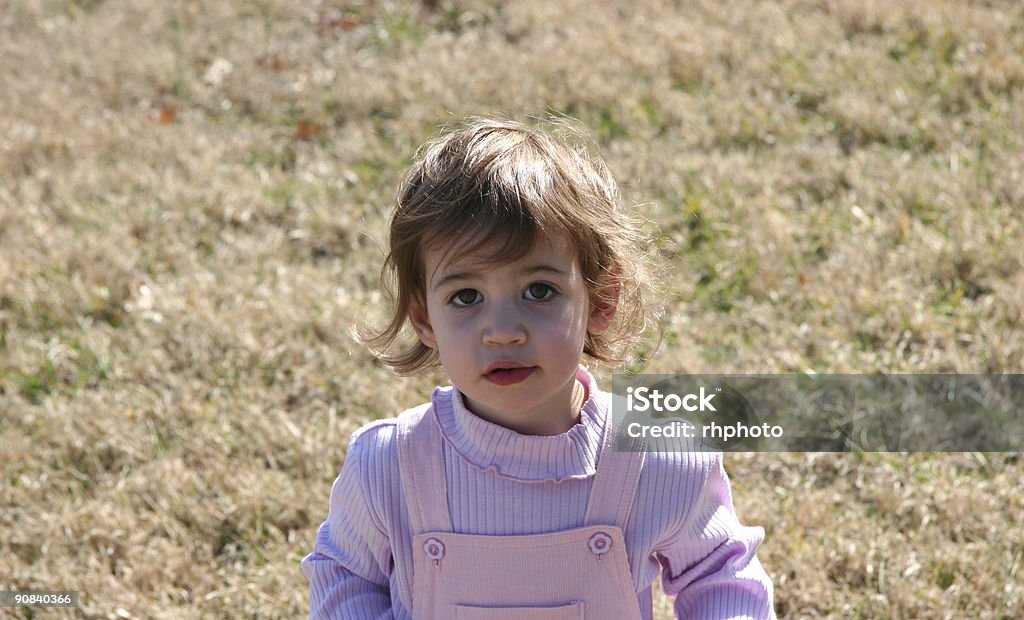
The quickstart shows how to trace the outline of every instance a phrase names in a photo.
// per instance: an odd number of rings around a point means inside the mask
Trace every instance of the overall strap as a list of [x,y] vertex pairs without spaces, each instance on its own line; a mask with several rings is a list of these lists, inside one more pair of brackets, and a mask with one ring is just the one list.
[[615,525],[624,530],[634,503],[641,471],[645,458],[645,453],[640,446],[634,445],[617,449],[609,402],[606,406],[605,427],[594,480],[592,484],[586,517],[585,525]]
[[413,535],[428,532],[451,532],[453,528],[448,506],[443,444],[435,409],[446,401],[450,407],[450,399],[435,391],[432,404],[418,407],[399,416],[397,428],[399,467],[405,498],[409,513],[410,527]]

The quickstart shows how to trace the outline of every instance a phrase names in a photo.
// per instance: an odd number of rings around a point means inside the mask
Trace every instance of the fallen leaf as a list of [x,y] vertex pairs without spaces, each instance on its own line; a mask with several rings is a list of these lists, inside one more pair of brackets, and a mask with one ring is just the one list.
[[300,122],[296,131],[296,137],[300,140],[310,140],[320,136],[323,132],[323,126],[319,124],[310,122]]
[[178,114],[177,106],[170,105],[166,105],[160,107],[156,114],[156,121],[161,125],[168,125],[175,122]]

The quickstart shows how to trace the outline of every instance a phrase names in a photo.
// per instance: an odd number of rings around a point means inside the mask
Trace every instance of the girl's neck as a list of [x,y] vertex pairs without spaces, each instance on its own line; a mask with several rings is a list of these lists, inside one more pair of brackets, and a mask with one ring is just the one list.
[[463,393],[463,398],[467,409],[479,418],[506,428],[522,435],[545,436],[559,435],[567,432],[580,421],[582,408],[587,398],[587,388],[575,377],[571,386],[567,386],[568,390],[565,407],[559,407],[558,411],[539,414],[541,412],[487,412],[478,407]]

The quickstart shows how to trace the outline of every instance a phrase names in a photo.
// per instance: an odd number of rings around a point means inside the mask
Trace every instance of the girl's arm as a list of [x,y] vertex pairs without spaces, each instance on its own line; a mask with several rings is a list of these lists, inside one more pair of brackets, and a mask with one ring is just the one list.
[[366,498],[362,483],[362,461],[366,455],[354,436],[341,472],[332,488],[329,515],[319,529],[314,551],[302,560],[301,567],[310,582],[311,618],[376,619],[383,620],[393,618],[387,567],[390,563],[390,545],[384,530],[378,522]]
[[761,527],[746,527],[740,523],[734,511],[728,479],[724,470],[721,453],[713,453],[700,460],[707,467],[705,482],[697,496],[695,504],[676,532],[656,551],[663,568],[663,591],[676,597],[674,608],[677,618],[726,619],[738,618],[759,620],[774,619],[772,583],[754,553],[765,536]]

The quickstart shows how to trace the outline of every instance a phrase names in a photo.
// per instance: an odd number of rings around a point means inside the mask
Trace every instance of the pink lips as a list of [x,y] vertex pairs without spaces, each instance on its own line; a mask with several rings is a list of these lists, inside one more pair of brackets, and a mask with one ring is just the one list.
[[535,369],[535,367],[526,367],[516,363],[505,363],[499,362],[492,365],[484,375],[487,380],[499,386],[508,386],[517,384],[526,380]]

